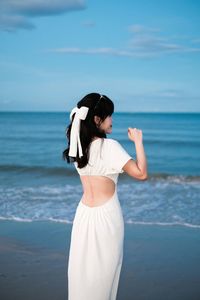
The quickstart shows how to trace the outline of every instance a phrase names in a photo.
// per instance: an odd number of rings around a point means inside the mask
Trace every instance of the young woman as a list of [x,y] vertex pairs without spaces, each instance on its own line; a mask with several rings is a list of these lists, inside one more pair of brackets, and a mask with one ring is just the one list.
[[116,300],[118,287],[123,257],[124,227],[123,216],[117,192],[117,183],[119,173],[125,172],[132,177],[141,180],[147,180],[147,164],[142,139],[142,131],[135,128],[128,128],[128,138],[135,143],[136,153],[137,157],[135,162],[117,140],[107,138],[106,134],[112,133],[112,115],[114,111],[114,104],[107,96],[96,93],[91,93],[84,97],[71,112],[70,116],[71,122],[67,129],[68,148],[63,153],[63,157],[68,163],[73,162],[78,173],[79,173],[83,188],[83,195],[78,204],[73,222],[68,263],[68,300]]

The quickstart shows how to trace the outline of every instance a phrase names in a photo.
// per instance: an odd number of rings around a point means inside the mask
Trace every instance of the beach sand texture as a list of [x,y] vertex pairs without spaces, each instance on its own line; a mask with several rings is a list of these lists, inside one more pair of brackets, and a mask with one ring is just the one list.
[[[125,243],[124,256],[118,292],[118,300],[200,300],[200,270],[199,266],[200,256],[200,240],[199,229],[189,228],[182,226],[152,226],[125,224]],[[12,300],[16,299],[25,300],[53,300],[57,299],[62,300],[67,300],[67,265],[71,228],[71,224],[67,224],[51,222],[33,222],[27,223],[11,221],[0,221],[0,300]]]

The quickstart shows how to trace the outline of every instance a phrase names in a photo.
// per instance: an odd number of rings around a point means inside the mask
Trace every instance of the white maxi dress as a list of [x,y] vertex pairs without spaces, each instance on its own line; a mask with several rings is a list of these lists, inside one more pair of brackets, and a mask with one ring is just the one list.
[[75,216],[73,221],[68,262],[68,300],[115,300],[117,297],[117,293],[123,258],[124,230],[124,223],[123,216],[117,192],[117,183],[119,174],[124,172],[122,168],[131,157],[117,140],[105,138],[98,138],[91,143],[90,149],[89,162],[83,169],[77,168],[77,163],[73,162],[79,174],[79,175],[104,176],[112,179],[115,183],[115,191],[112,197],[108,199],[105,203],[99,206],[93,207],[86,205],[80,200],[76,209]]

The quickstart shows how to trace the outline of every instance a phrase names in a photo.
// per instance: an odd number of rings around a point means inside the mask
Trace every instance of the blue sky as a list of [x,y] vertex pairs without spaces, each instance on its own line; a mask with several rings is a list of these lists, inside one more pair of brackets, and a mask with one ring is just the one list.
[[98,92],[106,95],[112,99],[115,105],[115,111],[150,112],[200,112],[200,91],[199,87],[200,71],[200,0],[138,1],[114,1],[36,0],[1,0],[0,5],[0,111],[70,111],[85,94],[92,92]]

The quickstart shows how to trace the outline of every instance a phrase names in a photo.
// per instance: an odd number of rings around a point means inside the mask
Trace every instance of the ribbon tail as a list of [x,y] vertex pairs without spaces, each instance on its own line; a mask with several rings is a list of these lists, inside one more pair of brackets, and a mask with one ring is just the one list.
[[79,157],[83,156],[81,144],[79,135],[78,137],[78,145],[79,153]]
[[70,145],[69,156],[76,157],[77,153],[77,136],[78,136],[77,132],[78,128],[78,124],[75,119],[74,119],[71,130],[70,139]]

